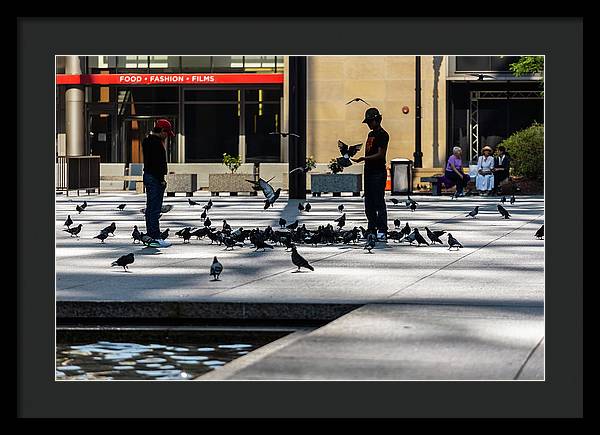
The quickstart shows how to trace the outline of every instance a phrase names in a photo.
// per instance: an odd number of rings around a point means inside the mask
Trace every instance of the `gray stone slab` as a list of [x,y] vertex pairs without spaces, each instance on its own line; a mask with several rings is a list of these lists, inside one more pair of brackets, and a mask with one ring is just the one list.
[[378,305],[365,306],[330,323],[227,377],[233,380],[372,380],[514,380],[518,374],[525,375],[523,368],[530,354],[544,334],[543,309],[514,307],[464,307],[401,305]]

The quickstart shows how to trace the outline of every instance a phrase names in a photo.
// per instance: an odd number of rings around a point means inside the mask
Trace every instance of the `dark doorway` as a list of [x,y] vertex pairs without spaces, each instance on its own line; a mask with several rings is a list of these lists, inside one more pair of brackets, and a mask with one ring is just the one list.
[[107,113],[101,113],[99,114],[90,114],[88,120],[88,144],[90,155],[100,156],[101,163],[107,163],[112,161],[112,116]]
[[[123,160],[126,164],[133,163],[143,163],[143,159],[142,142],[147,135],[151,132],[157,118],[164,118],[169,120],[173,126],[175,132],[177,133],[177,124],[176,119],[168,117],[132,117],[123,119],[121,126],[121,140],[122,144]],[[177,146],[177,136],[168,138],[167,147],[167,161],[172,162],[175,157]]]

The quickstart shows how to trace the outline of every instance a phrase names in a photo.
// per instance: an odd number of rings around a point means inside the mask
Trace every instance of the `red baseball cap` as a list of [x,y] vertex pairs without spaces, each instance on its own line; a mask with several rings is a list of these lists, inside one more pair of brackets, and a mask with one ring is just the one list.
[[155,123],[154,127],[157,128],[161,128],[167,133],[171,136],[175,136],[175,133],[173,132],[171,123],[166,119],[158,119]]

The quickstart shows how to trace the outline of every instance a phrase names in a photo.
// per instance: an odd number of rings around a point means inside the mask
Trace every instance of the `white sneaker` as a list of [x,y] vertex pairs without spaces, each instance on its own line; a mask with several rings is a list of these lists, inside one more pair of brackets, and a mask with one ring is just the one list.
[[387,242],[387,238],[386,234],[382,232],[378,232],[377,235],[377,240],[383,242]]
[[172,245],[169,241],[160,239],[156,239],[156,243],[157,241],[159,245],[159,247],[163,248],[170,247]]

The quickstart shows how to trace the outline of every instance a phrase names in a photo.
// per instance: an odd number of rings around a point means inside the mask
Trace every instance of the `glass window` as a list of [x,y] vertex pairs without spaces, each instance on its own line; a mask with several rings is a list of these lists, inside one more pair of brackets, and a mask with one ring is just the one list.
[[234,89],[235,90],[209,89],[202,90],[185,90],[185,101],[206,101],[217,102],[221,101],[228,102],[238,102],[238,91]]
[[216,73],[223,72],[221,73],[234,72],[243,72],[243,68],[233,66],[240,64],[239,57],[225,56],[212,56],[212,72]]
[[151,104],[130,103],[119,106],[120,114],[127,116],[144,116],[165,117],[178,115],[178,104],[161,104],[153,103]]
[[237,104],[185,104],[185,161],[190,163],[197,162],[222,162],[223,153],[239,155],[239,121]]
[[179,98],[178,90],[178,86],[150,86],[146,87],[137,87],[119,88],[125,91],[129,90],[132,93],[130,98],[134,103],[139,102],[156,102],[160,103],[169,102],[178,102]]
[[519,56],[495,56],[491,58],[491,70],[494,71],[506,72],[510,72],[510,67],[509,69],[510,64],[517,62],[519,60]]
[[275,102],[279,103],[282,96],[282,89],[280,88],[278,89],[249,89],[245,90],[245,98],[247,102]]
[[280,127],[280,104],[264,103],[262,104],[245,104],[245,126],[246,156],[248,161],[277,162],[280,160],[280,135],[270,135],[269,132],[278,131]]
[[207,72],[211,72],[211,56],[181,56],[181,60],[182,72],[184,73]]
[[470,71],[474,72],[479,71],[490,71],[490,56],[456,56],[456,71],[464,71],[468,72]]

